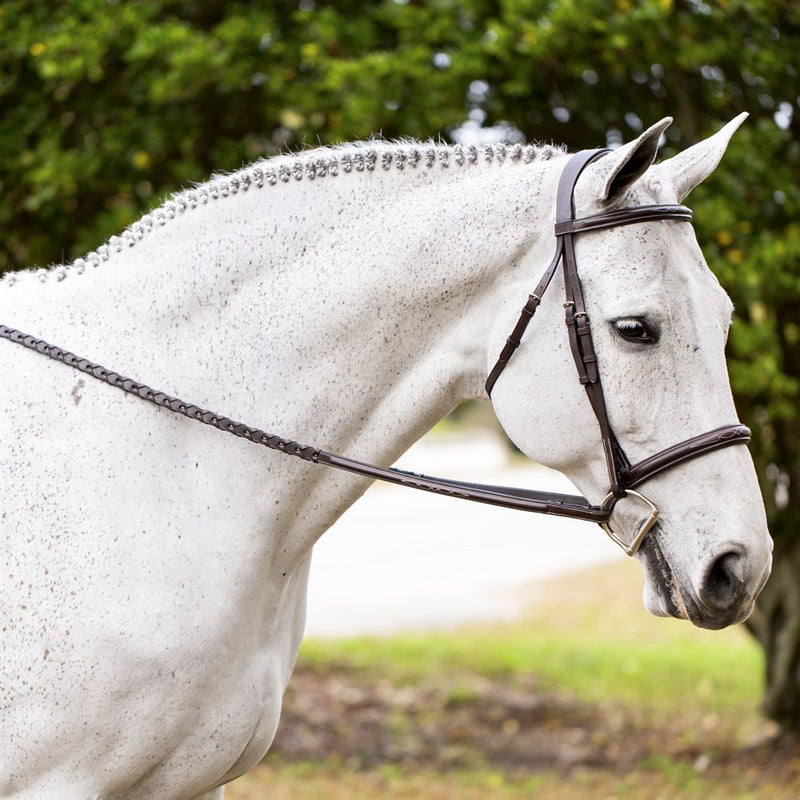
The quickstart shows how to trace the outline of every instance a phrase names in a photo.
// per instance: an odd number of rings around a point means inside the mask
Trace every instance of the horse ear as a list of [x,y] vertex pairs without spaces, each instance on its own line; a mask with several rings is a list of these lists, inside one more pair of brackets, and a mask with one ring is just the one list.
[[661,135],[672,122],[672,117],[666,117],[646,130],[635,140],[616,149],[598,161],[594,167],[595,174],[601,185],[600,198],[604,201],[610,201],[619,196],[641,177],[652,165],[656,156]]
[[741,113],[714,135],[690,147],[679,154],[655,167],[654,171],[665,183],[674,185],[678,202],[683,200],[694,188],[712,173],[719,163],[733,134],[747,117],[748,113]]

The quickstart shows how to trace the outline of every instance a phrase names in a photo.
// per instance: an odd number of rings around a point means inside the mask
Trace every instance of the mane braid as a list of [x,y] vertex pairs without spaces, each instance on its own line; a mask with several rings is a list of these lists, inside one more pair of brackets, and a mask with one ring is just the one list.
[[11,287],[22,275],[35,276],[43,283],[54,277],[58,282],[71,274],[83,274],[88,267],[97,267],[124,249],[132,247],[154,229],[162,227],[189,210],[247,191],[294,181],[313,180],[345,174],[381,171],[385,172],[441,168],[501,165],[506,162],[527,164],[537,159],[547,160],[566,151],[560,147],[501,143],[483,146],[448,145],[411,140],[394,143],[376,140],[324,147],[293,155],[282,155],[259,161],[234,173],[213,175],[207,182],[177,193],[153,211],[147,213],[120,234],[111,237],[106,243],[70,264],[6,273],[0,281]]

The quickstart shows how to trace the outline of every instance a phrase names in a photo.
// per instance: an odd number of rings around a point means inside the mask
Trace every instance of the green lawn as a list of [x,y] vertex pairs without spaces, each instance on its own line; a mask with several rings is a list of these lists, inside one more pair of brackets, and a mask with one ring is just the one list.
[[[741,627],[719,632],[700,631],[681,621],[653,619],[640,605],[641,576],[635,562],[624,562],[565,577],[539,589],[530,598],[530,610],[523,620],[510,624],[471,626],[458,631],[335,640],[310,640],[303,644],[296,675],[287,695],[286,726],[304,722],[294,710],[304,691],[320,691],[319,706],[324,707],[326,687],[335,686],[345,699],[334,699],[332,709],[338,732],[327,749],[310,758],[283,746],[280,731],[275,750],[258,769],[228,786],[227,800],[341,798],[438,798],[536,798],[540,800],[611,799],[794,800],[800,796],[800,751],[754,746],[772,731],[758,713],[763,665],[759,648]],[[587,752],[609,754],[607,758],[567,759],[571,736],[578,736]],[[410,745],[401,756],[386,758],[375,740],[393,738]],[[358,710],[370,701],[370,719],[382,713],[361,741],[349,735],[367,718]],[[529,698],[541,698],[541,709],[527,717],[513,706]],[[539,751],[549,738],[558,742],[552,763]],[[511,693],[507,715],[500,708],[504,692]],[[347,696],[354,694],[361,700],[348,706]]]
[[323,670],[335,663],[366,675],[387,677],[401,684],[419,682],[444,671],[486,674],[512,679],[534,673],[544,689],[564,690],[589,703],[611,701],[637,705],[653,714],[670,713],[679,702],[683,712],[691,715],[693,708],[699,718],[710,713],[728,712],[745,722],[758,722],[757,709],[761,692],[763,661],[760,649],[742,627],[719,631],[702,631],[683,621],[652,618],[641,605],[641,579],[638,565],[631,561],[594,569],[550,583],[530,599],[531,610],[522,621],[511,624],[467,627],[453,633],[429,633],[333,640],[307,640],[302,647],[300,662],[306,668]]

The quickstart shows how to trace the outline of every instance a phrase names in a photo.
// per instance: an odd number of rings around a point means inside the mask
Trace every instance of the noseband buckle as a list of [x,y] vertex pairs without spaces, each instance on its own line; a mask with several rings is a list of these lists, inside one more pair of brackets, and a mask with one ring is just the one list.
[[629,544],[613,531],[610,524],[610,519],[599,524],[612,541],[620,547],[629,556],[633,556],[638,550],[645,538],[656,522],[661,513],[654,503],[637,491],[628,489],[619,498],[612,492],[605,497],[601,505],[602,509],[610,514],[618,500],[622,498],[630,498],[640,501],[649,510],[649,516],[639,527],[632,542]]

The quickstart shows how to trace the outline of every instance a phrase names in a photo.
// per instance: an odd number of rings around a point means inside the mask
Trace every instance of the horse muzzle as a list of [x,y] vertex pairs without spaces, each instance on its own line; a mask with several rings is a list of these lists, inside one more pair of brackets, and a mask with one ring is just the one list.
[[644,568],[647,582],[644,593],[645,607],[656,616],[668,616],[688,620],[700,628],[717,630],[745,621],[753,611],[755,601],[768,579],[771,569],[771,553],[747,548],[739,543],[722,543],[701,564],[694,580],[674,570],[659,541],[659,526],[655,525],[650,535],[642,543],[637,554]]

